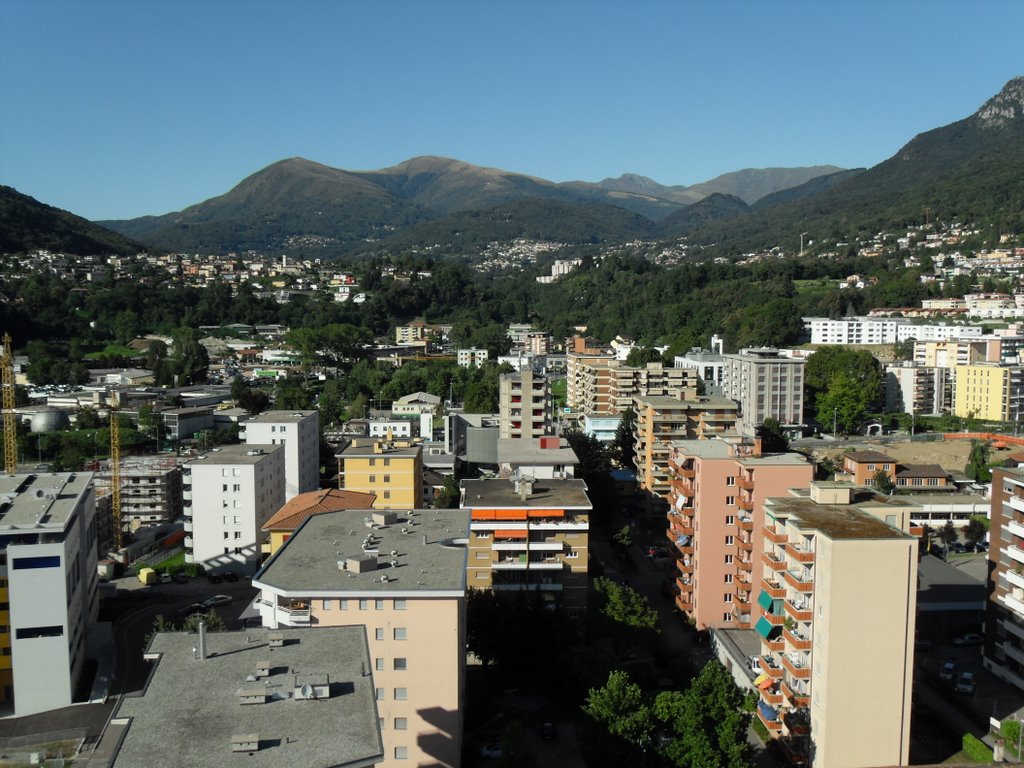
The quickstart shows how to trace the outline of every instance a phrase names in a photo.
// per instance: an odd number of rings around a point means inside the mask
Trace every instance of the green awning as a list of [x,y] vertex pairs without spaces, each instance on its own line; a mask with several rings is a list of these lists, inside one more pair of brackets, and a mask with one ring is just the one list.
[[766,610],[771,610],[773,601],[773,598],[769,595],[767,591],[762,590],[757,600],[759,606]]
[[768,639],[772,632],[775,628],[766,618],[762,616],[755,625],[755,629],[763,638]]

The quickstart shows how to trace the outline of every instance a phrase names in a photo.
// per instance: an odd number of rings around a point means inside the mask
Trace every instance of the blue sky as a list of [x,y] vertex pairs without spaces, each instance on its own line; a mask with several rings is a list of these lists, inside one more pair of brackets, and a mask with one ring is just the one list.
[[90,219],[123,218],[174,211],[224,192],[246,176],[283,157],[300,156],[345,169],[379,169],[418,155],[440,155],[560,181],[597,180],[631,171],[664,184],[693,184],[740,168],[831,164],[848,167],[871,166],[889,157],[914,135],[968,116],[1015,75],[1024,75],[1024,4],[1018,0],[809,2],[786,1],[566,2],[452,2],[196,0],[0,0],[0,183]]

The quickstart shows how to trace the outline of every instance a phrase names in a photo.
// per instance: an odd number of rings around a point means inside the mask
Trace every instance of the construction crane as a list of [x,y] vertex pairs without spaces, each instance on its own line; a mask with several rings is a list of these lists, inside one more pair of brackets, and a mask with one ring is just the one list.
[[3,340],[3,352],[0,361],[2,368],[2,401],[3,417],[5,474],[11,475],[16,471],[17,451],[15,403],[15,389],[13,365],[12,344],[10,335],[5,333]]
[[121,514],[121,473],[119,408],[116,402],[112,401],[109,410],[110,438],[111,488],[111,507],[113,522],[114,548],[118,553],[123,545],[123,534]]

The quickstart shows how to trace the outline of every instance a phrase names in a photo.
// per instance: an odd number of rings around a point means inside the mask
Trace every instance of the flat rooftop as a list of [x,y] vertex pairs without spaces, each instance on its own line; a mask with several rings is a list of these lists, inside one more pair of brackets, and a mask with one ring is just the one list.
[[[736,444],[716,437],[711,439],[673,440],[671,446],[677,449],[685,456],[692,456],[704,459],[722,459],[733,458],[741,464],[748,466],[775,465],[804,465],[808,463],[806,458],[798,452],[768,453],[760,456],[744,455],[736,455]],[[752,447],[748,444],[740,447]]]
[[[348,510],[328,512],[309,517],[253,578],[254,586],[275,588],[285,593],[355,595],[375,592],[388,594],[431,592],[462,593],[465,589],[469,511],[464,510],[423,509],[419,510]],[[373,569],[360,570],[340,567],[351,559],[372,561]],[[396,521],[388,525],[374,522],[391,513]]]
[[578,457],[566,441],[554,448],[541,448],[538,439],[499,438],[497,442],[497,453],[499,462],[534,464],[548,464],[575,465],[579,463]]
[[[226,765],[273,766],[293,765],[308,768],[373,765],[383,756],[365,627],[353,626],[207,633],[208,659],[196,659],[197,634],[180,632],[155,634],[149,646],[149,654],[160,654],[142,697],[124,697],[115,717],[132,719],[113,765],[120,767],[176,768],[187,766],[222,768]],[[291,694],[304,682],[329,680],[329,697],[297,701]],[[259,740],[256,752],[232,753],[232,738],[243,734]],[[258,691],[267,695],[266,703],[240,704],[239,691]],[[257,680],[253,677],[259,661],[269,662],[270,676]],[[270,634],[282,635],[284,646],[269,647]]]
[[307,419],[318,412],[314,410],[295,411],[279,410],[266,411],[258,415],[250,417],[247,422],[248,424],[257,423],[297,423]]
[[63,530],[83,496],[89,489],[93,479],[92,473],[83,472],[79,473],[56,473],[0,475],[0,531],[15,529],[26,530],[40,528]]
[[[818,503],[807,497],[772,498],[771,515],[786,514],[798,528],[815,530],[834,540],[873,540],[910,538],[908,534],[887,524],[879,518],[852,505]],[[885,504],[884,500],[894,498],[876,496],[867,502],[873,506]],[[911,503],[893,503],[893,507],[916,506]]]
[[635,399],[643,405],[648,405],[657,409],[664,409],[715,410],[724,409],[738,411],[738,405],[732,400],[724,397],[706,396],[700,396],[695,399],[682,400],[677,397],[665,396],[639,396]]
[[586,483],[580,479],[539,479],[535,481],[531,494],[523,500],[517,491],[514,483],[504,479],[484,479],[482,480],[464,480],[461,484],[463,491],[463,506],[468,509],[502,507],[502,508],[577,509],[592,510],[592,504],[586,492]]
[[341,458],[371,457],[375,458],[414,457],[422,451],[422,446],[418,444],[410,447],[391,447],[385,450],[380,450],[377,446],[386,442],[384,438],[372,438],[364,444],[354,444],[335,455]]
[[188,464],[221,465],[255,464],[266,458],[269,454],[284,450],[284,445],[258,444],[239,444],[225,446],[211,450],[197,457]]

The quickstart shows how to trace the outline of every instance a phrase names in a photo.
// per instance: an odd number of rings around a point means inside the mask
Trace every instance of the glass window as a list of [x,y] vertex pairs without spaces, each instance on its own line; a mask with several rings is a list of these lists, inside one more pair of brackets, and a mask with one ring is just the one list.
[[375,669],[378,671],[383,671],[385,668],[385,660],[382,658],[375,658]]
[[375,602],[375,610],[384,610],[385,605],[385,601],[382,599],[376,599]]
[[406,610],[406,599],[394,599],[393,606],[394,610]]
[[399,687],[394,689],[394,700],[406,700],[408,697],[407,688],[403,687]]
[[407,718],[403,717],[395,717],[394,720],[394,726],[393,726],[395,730],[406,730],[408,726],[407,725]]
[[333,601],[329,599],[324,599],[322,602],[322,606],[323,610],[333,610]]
[[408,759],[408,752],[407,747],[402,746],[398,746],[394,748],[394,755],[395,759]]
[[359,610],[369,610],[369,599],[359,599]]
[[375,633],[375,639],[379,641],[384,640],[384,628],[376,628]]
[[404,627],[395,627],[393,633],[393,638],[396,640],[407,640],[407,629]]
[[347,599],[343,599],[341,600],[340,601],[340,609],[343,610],[348,610],[349,604],[348,606],[349,601]]
[[408,669],[407,658],[402,657],[394,658],[394,669],[399,671],[403,671]]
[[385,699],[385,688],[376,688],[375,694],[376,700],[380,701]]

